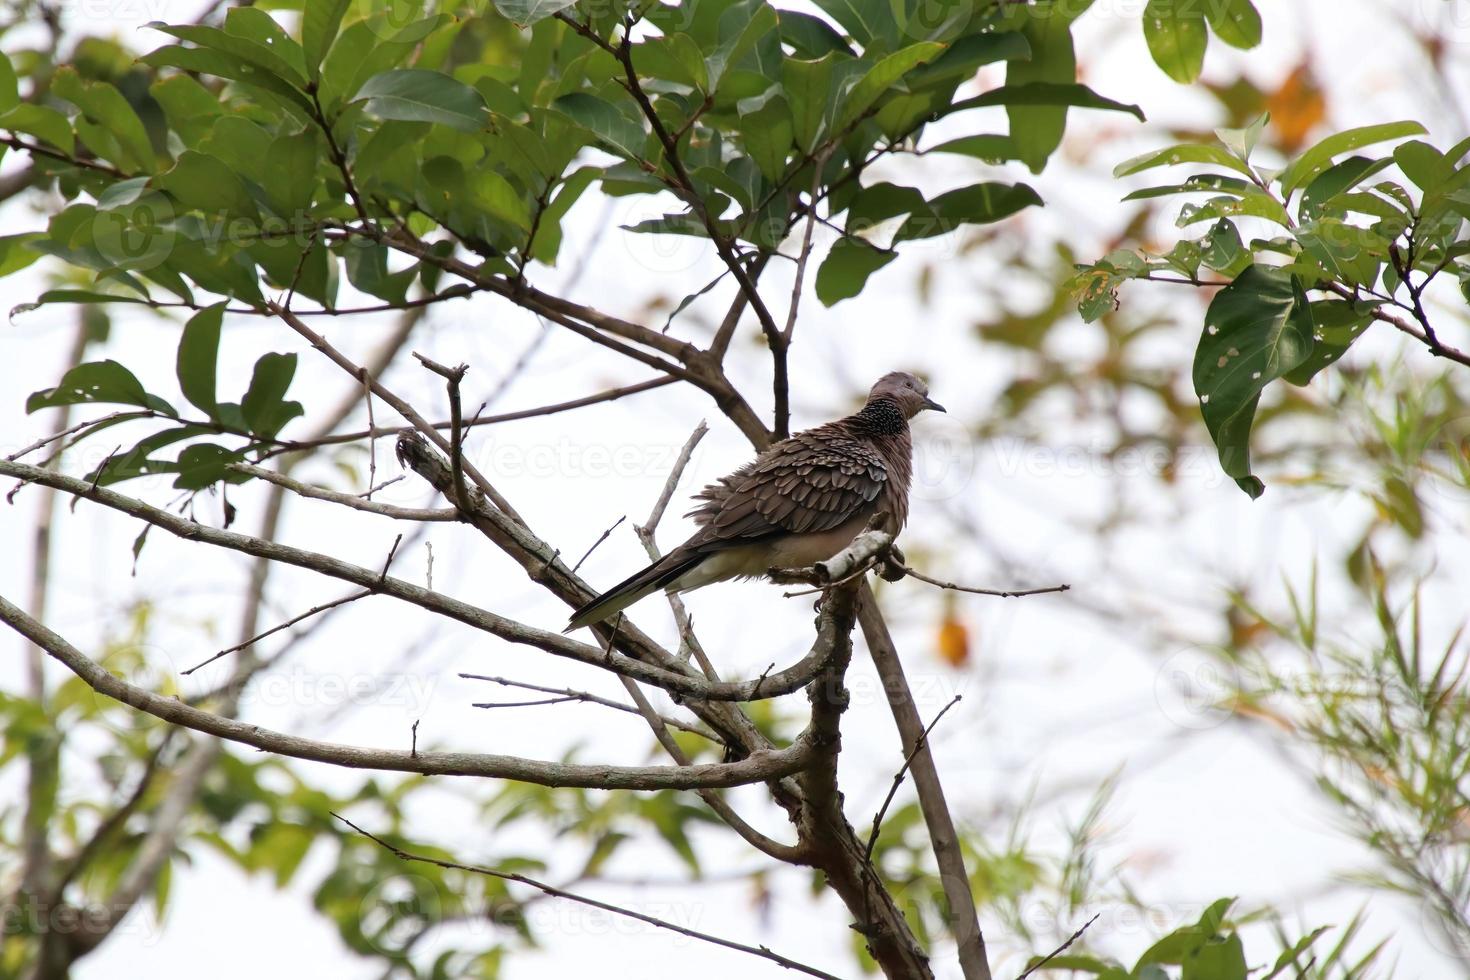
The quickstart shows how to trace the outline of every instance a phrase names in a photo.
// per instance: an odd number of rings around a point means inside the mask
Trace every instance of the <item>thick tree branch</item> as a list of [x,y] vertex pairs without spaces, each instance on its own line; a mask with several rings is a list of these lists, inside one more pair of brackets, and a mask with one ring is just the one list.
[[871,589],[863,582],[859,588],[859,621],[897,724],[911,768],[949,909],[951,931],[957,942],[961,968],[966,980],[990,980],[991,976],[983,935],[980,929],[969,878],[937,768],[924,736],[925,726],[918,713],[897,652]]

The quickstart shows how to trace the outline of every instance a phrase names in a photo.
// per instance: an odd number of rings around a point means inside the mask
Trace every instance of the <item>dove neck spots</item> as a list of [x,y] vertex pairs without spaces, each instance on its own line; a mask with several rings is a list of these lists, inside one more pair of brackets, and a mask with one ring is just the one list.
[[879,398],[868,402],[861,410],[851,417],[853,429],[860,433],[873,436],[898,436],[906,434],[908,430],[908,423],[902,411],[895,402],[887,398]]

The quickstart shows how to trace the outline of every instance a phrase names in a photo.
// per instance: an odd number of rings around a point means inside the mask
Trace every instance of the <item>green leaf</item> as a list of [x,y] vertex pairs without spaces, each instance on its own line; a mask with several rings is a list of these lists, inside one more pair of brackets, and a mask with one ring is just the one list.
[[244,461],[244,455],[237,451],[232,451],[213,443],[199,443],[186,447],[180,454],[178,460],[178,476],[173,485],[176,489],[191,490],[201,490],[230,476],[229,465]]
[[1221,218],[1199,242],[1201,259],[1206,266],[1233,279],[1253,261],[1250,251],[1246,249],[1234,224],[1226,218]]
[[253,216],[257,214],[254,202],[239,176],[218,158],[192,150],[185,150],[170,170],[151,179],[150,186],[167,192],[187,209],[196,209],[209,213],[226,213]]
[[204,309],[191,318],[184,327],[178,348],[176,370],[181,389],[186,399],[212,419],[216,418],[218,409],[216,383],[219,344],[225,304],[221,303]]
[[337,35],[344,15],[353,0],[313,0],[305,3],[302,18],[302,44],[308,74],[314,82],[320,78],[320,66]]
[[535,238],[530,247],[530,255],[534,260],[548,264],[554,264],[562,241],[561,223],[570,209],[587,189],[604,172],[599,168],[589,166],[580,168],[567,177],[553,198],[542,211]]
[[483,98],[477,90],[443,73],[419,69],[395,69],[378,74],[367,80],[349,101],[366,103],[365,108],[370,115],[386,120],[440,123],[462,131],[479,132],[486,128],[488,112]]
[[1426,133],[1424,127],[1416,121],[1402,121],[1350,129],[1327,137],[1303,153],[1286,168],[1278,178],[1283,196],[1289,195],[1327,167],[1335,156],[1367,145]]
[[1009,184],[985,182],[948,192],[930,200],[925,208],[913,212],[895,235],[894,243],[932,237],[954,230],[961,224],[988,223],[1003,219],[1029,206],[1042,205],[1042,200],[1032,188],[1025,184]]
[[1209,940],[1185,958],[1180,980],[1246,980],[1248,973],[1242,942],[1238,935],[1233,934],[1226,937]]
[[1204,7],[1210,5],[1206,3],[1197,4],[1192,0],[1148,0],[1143,13],[1143,30],[1149,50],[1156,64],[1174,81],[1187,84],[1196,81],[1202,69],[1208,38]]
[[70,155],[75,152],[75,139],[70,122],[63,114],[51,108],[28,103],[24,103],[15,107],[0,117],[0,129],[33,135]]
[[1210,26],[1221,40],[1236,48],[1249,49],[1260,43],[1262,36],[1262,23],[1260,15],[1251,0],[1210,0],[1203,4]]
[[1313,346],[1313,314],[1299,281],[1252,264],[1216,295],[1207,310],[1204,329],[1194,358],[1193,379],[1206,425],[1215,443],[1223,470],[1250,496],[1258,497],[1265,487],[1251,472],[1249,438],[1257,404],[1265,386],[1301,365],[1309,357]]
[[292,381],[297,363],[297,354],[266,353],[256,361],[249,387],[241,403],[241,412],[250,431],[264,439],[274,438],[287,422],[304,412],[299,402],[286,401],[284,397]]
[[945,50],[945,46],[936,42],[920,42],[906,47],[885,57],[865,73],[842,101],[835,127],[840,133],[869,110],[880,98],[891,90],[906,74],[919,66],[932,61]]
[[824,20],[809,14],[794,11],[777,9],[778,27],[783,42],[792,46],[797,56],[801,58],[814,60],[834,51],[849,55],[853,54],[843,37]]
[[1113,177],[1123,177],[1160,166],[1190,163],[1211,163],[1250,176],[1252,172],[1247,164],[1220,147],[1207,144],[1183,143],[1159,150],[1151,151],[1126,160],[1114,167]]
[[494,0],[494,5],[501,15],[514,23],[524,27],[532,25],[573,5],[577,0]]
[[1024,61],[1031,56],[1030,46],[1023,34],[1016,32],[995,32],[962,36],[948,46],[942,55],[928,64],[910,73],[906,83],[909,90],[916,91],[943,83],[971,78],[980,66],[1002,61]]
[[1422,141],[1414,140],[1396,147],[1393,153],[1394,161],[1408,178],[1426,194],[1437,190],[1441,184],[1447,180],[1453,171],[1453,165],[1437,149]]
[[297,133],[282,135],[272,141],[265,155],[266,172],[270,177],[264,184],[266,196],[276,213],[289,219],[301,218],[311,207],[317,183],[318,144],[316,130],[308,128]]
[[1307,184],[1300,199],[1299,212],[1303,220],[1311,220],[1321,215],[1323,207],[1328,201],[1388,167],[1392,161],[1386,158],[1376,160],[1360,156],[1354,156],[1324,170]]
[[8,56],[0,52],[0,114],[6,113],[20,104],[18,85],[18,79]]
[[924,151],[926,153],[951,153],[973,157],[987,162],[998,163],[1017,158],[1017,147],[1010,136],[994,134],[975,134],[975,135],[953,139]]
[[1353,343],[1372,323],[1371,309],[1378,305],[1377,301],[1354,304],[1341,300],[1324,300],[1311,303],[1316,338],[1312,351],[1307,359],[1283,376],[1290,384],[1305,387],[1316,374],[1342,357]]
[[888,0],[815,0],[816,5],[840,24],[858,44],[867,47],[875,41],[896,41],[898,34],[898,26],[893,16]]
[[187,148],[198,148],[198,143],[210,133],[216,120],[222,116],[224,110],[217,96],[188,74],[174,74],[153,83],[148,92],[163,108],[169,125]]
[[[314,106],[305,95],[285,79],[244,58],[219,50],[171,45],[157,49],[138,60],[154,68],[171,67],[232,80],[258,88],[281,97],[298,110],[303,120],[309,119]],[[244,44],[254,44],[243,39],[234,39]]]
[[[51,88],[56,95],[77,106],[86,120],[110,133],[116,140],[121,153],[113,162],[125,169],[151,171],[155,165],[153,148],[141,121],[131,105],[117,88],[106,82],[89,82],[82,79],[72,67],[64,66],[55,73]],[[100,152],[101,148],[91,147]]]
[[1072,83],[1031,82],[1019,85],[1003,85],[978,96],[955,103],[948,111],[955,112],[973,108],[1002,105],[1011,106],[1065,106],[1127,112],[1144,122],[1146,118],[1139,106],[1120,102],[1104,97],[1085,85]]
[[39,233],[24,233],[0,237],[0,279],[27,267],[39,259],[42,253],[27,247],[29,242],[45,237]]
[[248,4],[241,4],[227,9],[224,27],[227,34],[253,41],[278,55],[293,70],[295,78],[305,79],[308,75],[303,51],[300,44],[288,34],[272,16],[259,6]]
[[834,67],[842,56],[833,52],[815,61],[788,58],[784,68],[786,100],[790,108],[794,139],[801,151],[809,153],[815,148],[824,132],[828,100],[833,91],[832,80]]
[[204,49],[220,53],[252,65],[298,92],[307,88],[308,81],[304,74],[267,44],[253,38],[203,25],[169,25],[153,21],[147,27],[193,43]]
[[1220,128],[1215,130],[1216,136],[1232,154],[1247,163],[1259,140],[1261,134],[1270,118],[1269,113],[1263,113],[1245,127],[1237,129],[1231,128]]
[[148,393],[134,375],[120,363],[110,360],[80,364],[67,371],[56,387],[35,392],[26,401],[26,412],[31,413],[43,408],[85,403],[112,403],[134,405],[159,411],[172,416],[176,414],[171,406],[162,399]]
[[860,293],[870,275],[896,258],[896,252],[878,249],[860,239],[844,238],[836,242],[818,269],[815,286],[817,298],[828,307]]
[[595,96],[581,92],[573,92],[558,98],[551,107],[564,115],[617,155],[635,161],[643,159],[647,135],[641,124],[620,112],[611,104]]
[[474,205],[494,217],[513,225],[523,231],[529,232],[531,225],[530,211],[526,201],[503,176],[492,170],[478,169],[466,175],[466,188]]
[[741,115],[741,134],[746,149],[764,178],[774,184],[784,177],[795,134],[790,108],[786,100],[778,96],[764,103],[759,109]]

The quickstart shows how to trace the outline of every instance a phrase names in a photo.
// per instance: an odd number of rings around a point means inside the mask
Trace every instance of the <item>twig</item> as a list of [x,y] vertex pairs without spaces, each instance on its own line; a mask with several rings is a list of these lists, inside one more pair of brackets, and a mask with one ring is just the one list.
[[807,211],[807,219],[798,258],[786,323],[782,335],[783,343],[789,346],[793,337],[806,269],[812,250],[813,232],[817,217],[817,203],[821,185],[823,170],[831,152],[831,147],[827,147],[813,157],[812,164],[814,170]]
[[[471,418],[462,424],[465,429],[550,415],[617,399],[668,385],[678,380],[670,375],[630,385],[616,388],[564,402],[489,416]],[[262,458],[269,458],[281,452],[294,451],[352,442],[396,434],[400,429],[388,426],[327,436],[321,439],[295,443],[289,447],[270,451]],[[452,429],[452,421],[432,422],[429,427],[438,430]]]
[[445,379],[450,409],[451,443],[450,457],[458,501],[462,503],[468,499],[463,468],[463,433],[460,385],[469,367],[465,364],[449,368],[415,351],[413,355],[427,369]]
[[411,724],[411,746],[410,755],[414,758],[418,758],[417,745],[417,732],[421,721],[417,719]]
[[[633,528],[651,561],[658,561],[662,556],[655,540],[655,532],[698,444],[708,431],[707,423],[701,419],[686,441],[648,518],[643,525]],[[680,634],[680,655],[686,662],[691,657],[696,658],[706,676],[713,680],[718,680],[718,674],[695,635],[692,622],[681,597],[676,592],[668,592],[667,598]]]
[[841,980],[836,976],[778,954],[764,946],[751,946],[684,927],[672,922],[565,890],[518,873],[446,861],[406,851],[364,830],[340,814],[332,813],[336,818],[402,860],[429,864],[440,868],[482,875],[525,885],[552,897],[560,898],[636,920],[692,938],[769,960],[785,968],[827,980]]
[[604,530],[597,540],[593,543],[571,569],[572,573],[575,574],[596,549],[609,537],[612,532],[626,520],[626,514],[618,518],[614,523]]
[[709,430],[705,420],[700,420],[686,441],[646,522],[642,525],[635,528],[641,538],[647,537],[651,539],[656,527],[660,523],[696,447]]
[[96,419],[84,421],[52,433],[5,457],[10,462],[18,461],[27,455],[84,429],[123,419],[134,418],[154,418],[154,412],[117,411]]
[[737,761],[686,766],[629,766],[552,762],[505,755],[455,752],[418,753],[347,745],[290,735],[193,707],[176,698],[160,695],[122,680],[0,595],[0,620],[40,647],[97,692],[164,721],[278,755],[350,768],[437,775],[458,775],[510,779],[544,786],[644,790],[722,788],[768,781],[790,775],[809,765],[815,748],[809,738],[799,738],[790,747],[759,753]]
[[942,589],[968,593],[1007,598],[1067,592],[1072,587],[1068,584],[1022,590],[996,590],[963,586],[955,583],[943,581],[927,576],[900,562],[893,563],[906,574],[918,580]]
[[[363,395],[366,405],[370,431],[376,428],[373,405],[373,397],[371,387],[371,380],[366,368],[361,368],[360,373],[363,389]],[[369,486],[363,497],[370,501],[375,488],[376,480],[376,440],[369,439]]]
[[1057,948],[1030,966],[1015,979],[1024,980],[1073,945],[1099,917],[1101,913],[1097,913]]
[[244,649],[274,634],[287,629],[307,619],[324,612],[371,595],[371,590],[363,589],[314,607],[295,617],[256,635],[234,646],[221,650],[205,660],[180,672],[186,676],[230,654]]
[[[343,505],[353,509],[399,520],[449,522],[458,521],[458,512],[452,508],[410,508],[369,501],[358,495],[334,491],[297,481],[274,470],[245,463],[230,464],[228,469],[257,478],[281,487],[303,497],[327,501]],[[404,478],[400,476],[375,488],[379,489]]]
[[[551,688],[501,677],[468,673],[459,673],[459,678],[488,681],[502,685],[554,695],[561,700],[574,700],[599,705],[632,714],[641,714],[638,708],[583,691],[559,688]],[[659,720],[662,724],[699,735],[712,740],[717,740],[713,734],[704,728],[668,716],[660,715]]]
[[931,732],[948,711],[956,704],[962,700],[962,696],[958,694],[942,708],[925,728],[894,777],[890,788],[874,818],[865,850],[865,860],[870,861],[881,830],[882,821],[917,753],[927,745]]

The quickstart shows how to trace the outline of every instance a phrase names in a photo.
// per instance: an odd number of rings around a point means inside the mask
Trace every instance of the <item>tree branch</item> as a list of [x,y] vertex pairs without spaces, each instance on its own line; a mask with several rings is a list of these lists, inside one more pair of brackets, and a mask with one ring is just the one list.
[[680,767],[583,765],[540,761],[500,755],[467,753],[427,753],[348,746],[288,735],[197,709],[175,698],[158,695],[119,679],[0,595],[0,620],[45,650],[97,692],[173,724],[280,755],[345,767],[426,774],[475,776],[511,779],[545,786],[602,789],[689,789],[727,787],[771,780],[795,773],[809,764],[812,749],[809,738],[799,738],[790,748],[757,754],[735,762]]
[[750,946],[687,928],[671,922],[564,890],[517,873],[450,862],[405,851],[369,833],[339,814],[333,814],[337,819],[403,860],[430,864],[441,868],[483,875],[526,885],[550,896],[564,899],[636,920],[706,942],[770,960],[785,968],[827,980],[841,980],[836,976],[775,953],[765,946]]

